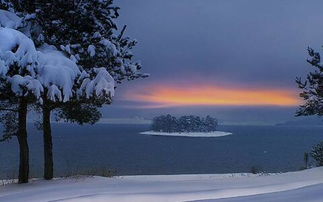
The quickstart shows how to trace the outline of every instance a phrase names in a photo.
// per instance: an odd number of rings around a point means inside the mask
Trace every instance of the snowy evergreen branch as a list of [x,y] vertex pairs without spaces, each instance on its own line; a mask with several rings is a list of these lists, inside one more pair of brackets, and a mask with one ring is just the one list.
[[302,91],[299,96],[304,99],[305,103],[301,105],[299,109],[296,113],[297,116],[306,115],[304,116],[313,115],[323,115],[323,66],[321,63],[320,53],[319,52],[315,52],[312,48],[308,48],[308,53],[310,57],[307,61],[310,64],[316,69],[308,74],[305,81],[304,80],[303,82],[301,78],[296,78],[296,82],[298,86]]

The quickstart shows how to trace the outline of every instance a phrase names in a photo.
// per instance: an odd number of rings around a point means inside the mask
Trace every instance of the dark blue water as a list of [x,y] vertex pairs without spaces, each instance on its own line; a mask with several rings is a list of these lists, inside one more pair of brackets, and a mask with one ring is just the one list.
[[[249,172],[252,166],[256,166],[267,172],[280,172],[297,170],[303,166],[303,156],[305,151],[309,151],[312,146],[323,140],[323,127],[316,127],[306,126],[302,127],[280,126],[221,126],[218,130],[233,132],[232,136],[212,138],[162,137],[142,135],[138,133],[148,129],[149,125],[116,125],[98,124],[94,126],[81,126],[65,124],[57,124],[53,126],[55,169],[57,176],[78,170],[82,170],[99,168],[114,169],[119,175],[149,174],[209,173]],[[17,173],[18,152],[16,140],[14,139],[8,143],[0,143],[0,175],[4,177],[11,176]],[[33,176],[41,176],[42,170],[42,134],[31,128],[29,132],[29,138],[31,153],[31,172]]]

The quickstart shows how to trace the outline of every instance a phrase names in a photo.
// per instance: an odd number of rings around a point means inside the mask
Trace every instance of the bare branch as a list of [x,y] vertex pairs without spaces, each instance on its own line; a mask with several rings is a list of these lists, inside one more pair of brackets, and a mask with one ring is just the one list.
[[124,25],[122,30],[118,38],[118,40],[119,42],[122,38],[127,27],[127,25]]

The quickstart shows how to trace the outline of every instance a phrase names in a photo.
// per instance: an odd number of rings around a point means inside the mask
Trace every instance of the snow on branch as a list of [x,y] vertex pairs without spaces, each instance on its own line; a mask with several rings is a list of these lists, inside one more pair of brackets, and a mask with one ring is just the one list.
[[0,9],[0,27],[2,27],[16,29],[20,26],[22,20],[14,13],[4,10]]
[[75,81],[80,74],[81,73],[77,65],[73,61],[69,59],[60,52],[56,50],[51,49],[47,47],[42,49],[39,53],[39,62],[37,78],[42,84],[46,88],[48,89],[47,96],[50,100],[55,101],[61,101],[65,102],[69,100],[73,95],[73,91],[72,91]]
[[40,98],[41,93],[43,92],[43,88],[40,82],[33,77],[36,75],[36,70],[38,63],[38,54],[32,40],[31,40],[22,33],[13,29],[9,28],[0,28],[0,77],[4,78],[4,79],[11,84],[11,90],[18,96],[27,96],[30,91],[35,97]]
[[[18,96],[26,96],[31,92],[35,97],[39,99],[41,98],[41,94],[44,90],[42,84],[39,82],[40,81],[35,79],[30,76],[13,75],[15,76],[8,78],[8,79],[11,84],[11,90]],[[24,90],[26,89],[27,91]]]
[[[114,94],[114,80],[105,68],[95,68],[89,72],[83,71],[82,74],[78,65],[72,60],[68,58],[61,52],[50,46],[44,47],[37,50],[32,40],[19,31],[9,28],[0,28],[0,76],[6,81],[10,83],[11,89],[17,96],[26,96],[31,94],[37,98],[39,102],[42,102],[42,97],[45,96],[50,100],[64,102],[68,101],[74,96],[86,96],[86,98],[95,97],[106,97],[111,98]],[[79,89],[76,88],[80,85]]]
[[87,74],[84,72],[82,73],[82,77],[84,77],[80,88],[78,92],[80,96],[86,95],[86,98],[95,97],[106,97],[106,96],[110,97],[114,96],[114,92],[115,84],[114,80],[112,77],[105,68],[94,68],[93,72],[95,75],[95,77],[91,79],[89,74]]
[[37,63],[38,53],[34,45],[33,41],[20,32],[10,28],[0,28],[0,71],[1,75],[5,75],[9,69],[9,67],[15,63],[22,69],[27,69],[31,75],[35,75],[35,70]]

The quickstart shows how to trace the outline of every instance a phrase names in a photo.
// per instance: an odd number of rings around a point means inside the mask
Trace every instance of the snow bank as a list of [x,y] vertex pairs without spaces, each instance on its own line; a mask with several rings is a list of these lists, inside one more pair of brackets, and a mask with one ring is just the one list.
[[147,131],[145,132],[141,132],[140,134],[156,136],[164,136],[181,137],[219,137],[231,135],[233,134],[229,132],[216,131],[210,132],[190,132],[184,133],[186,132],[179,133],[175,133],[159,132],[151,131]]
[[120,201],[143,202],[164,202],[204,200],[211,201],[280,201],[288,202],[323,201],[323,196],[321,191],[323,188],[323,168],[316,168],[303,171],[280,174],[263,175],[243,174],[183,175],[136,176],[129,176],[109,178],[99,177],[87,177],[62,179],[58,179],[51,181],[36,180],[28,184],[21,185],[13,184],[0,187],[0,201],[20,202],[39,201],[75,201],[79,202],[86,201],[111,201],[116,202]]
[[219,199],[215,199],[197,200],[194,202],[322,202],[323,200],[322,194],[323,184],[319,184],[317,185],[313,185],[296,189],[285,191],[279,192],[281,191],[271,193],[259,194],[255,195],[238,197]]

